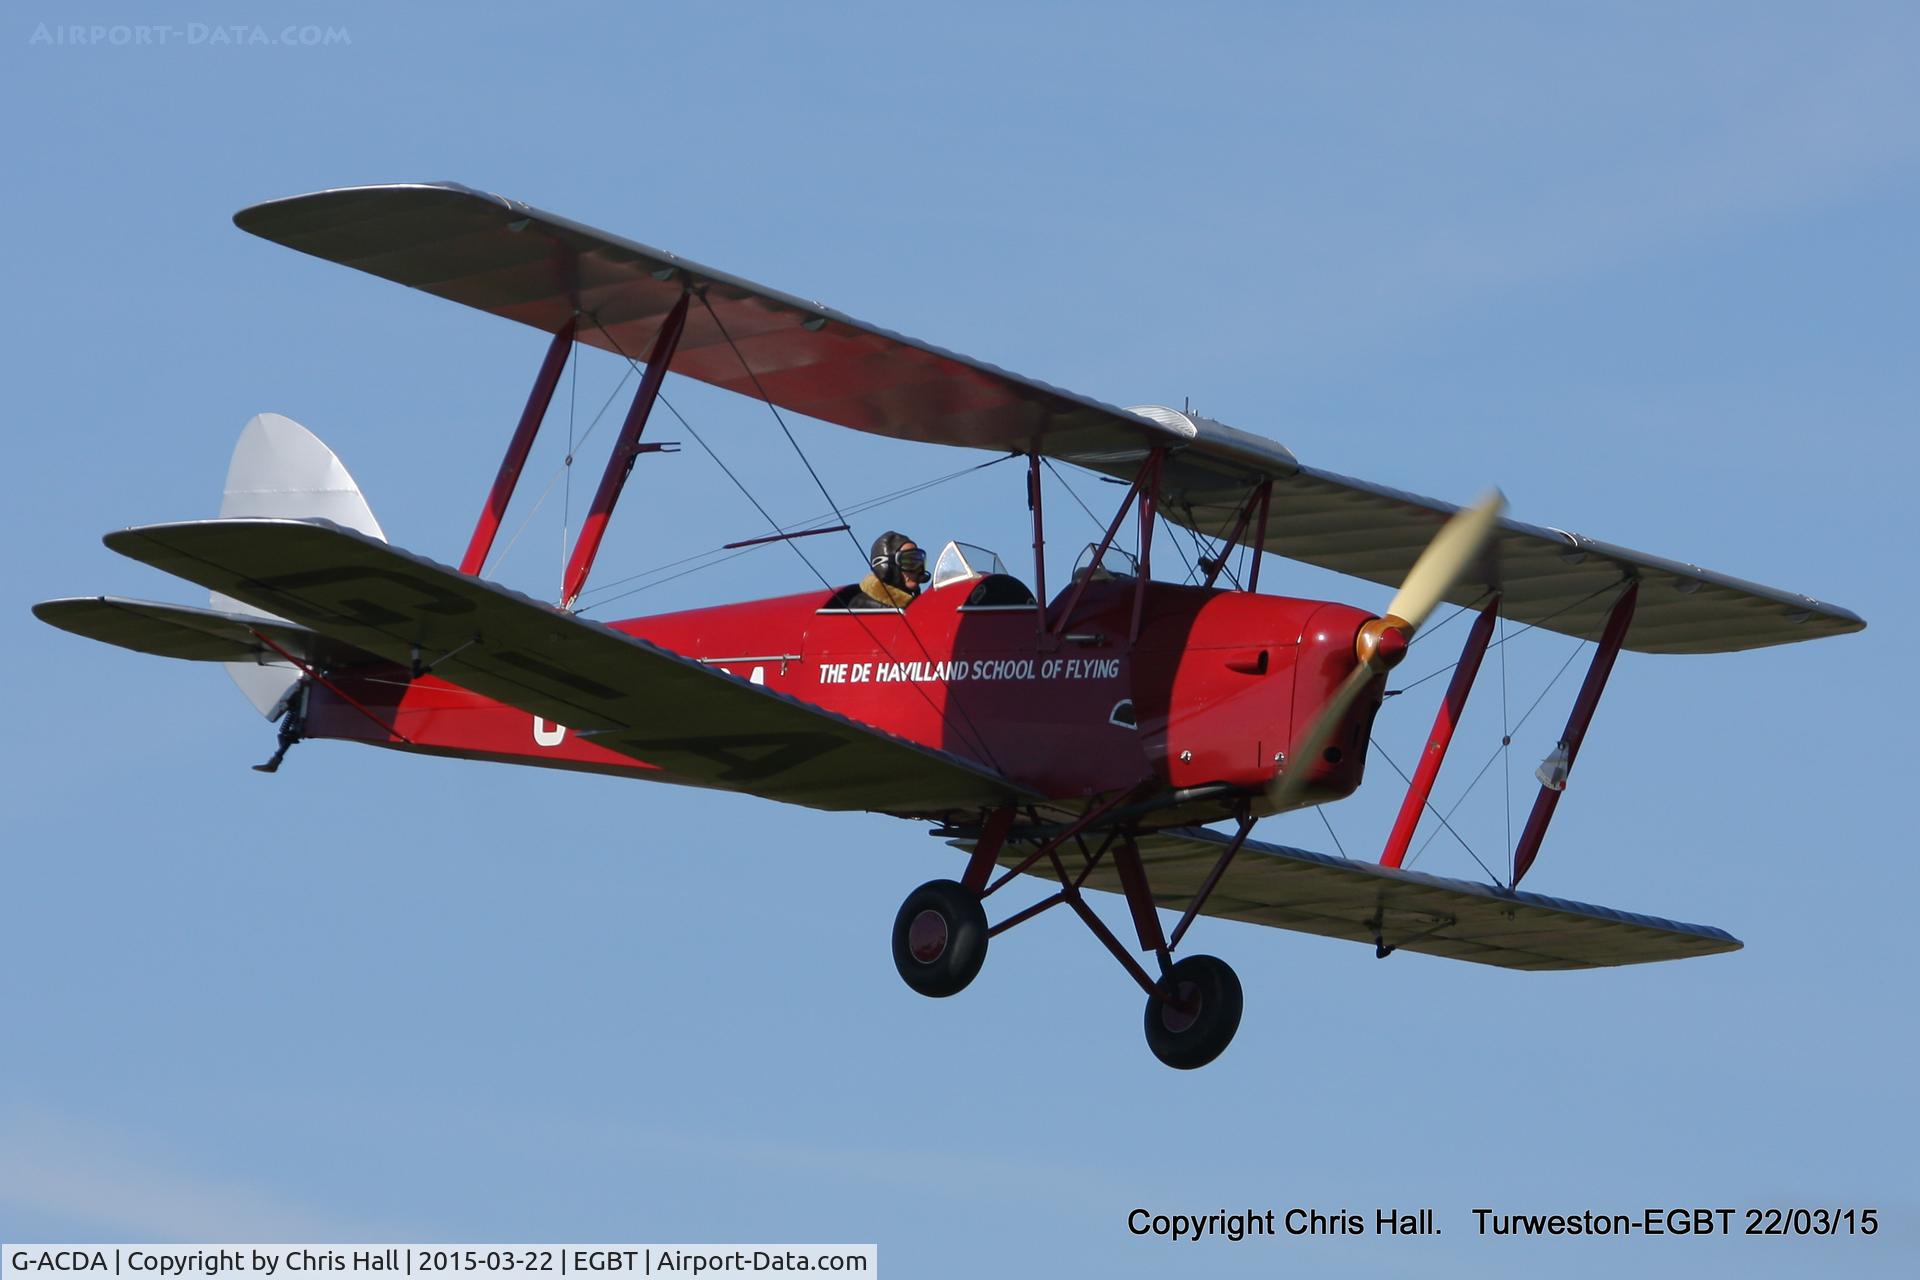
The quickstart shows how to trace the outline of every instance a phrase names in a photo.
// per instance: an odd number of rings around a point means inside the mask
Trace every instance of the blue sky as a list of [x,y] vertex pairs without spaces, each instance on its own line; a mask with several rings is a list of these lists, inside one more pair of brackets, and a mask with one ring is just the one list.
[[[1914,704],[1898,660],[1916,619],[1905,547],[1920,312],[1920,20],[1904,5],[841,6],[290,7],[156,3],[138,9],[21,3],[0,26],[0,104],[12,122],[1,348],[8,356],[6,837],[0,848],[0,1239],[877,1240],[888,1273],[1323,1274],[1690,1274],[1708,1259],[1757,1275],[1911,1274],[1916,1250],[1908,789]],[[1284,442],[1311,463],[1460,501],[1497,482],[1517,515],[1839,602],[1870,619],[1862,636],[1723,658],[1623,657],[1529,889],[1728,927],[1749,945],[1734,957],[1595,974],[1520,976],[1217,922],[1192,936],[1242,973],[1248,1014],[1229,1054],[1198,1074],[1164,1071],[1143,1048],[1138,993],[1074,921],[1051,916],[997,940],[980,981],[953,1001],[920,1000],[890,971],[886,930],[904,893],[959,863],[914,825],[635,784],[308,744],[272,779],[249,772],[273,737],[217,671],[92,646],[32,621],[33,599],[101,591],[197,603],[201,596],[99,546],[112,527],[213,514],[233,437],[255,411],[288,413],[339,451],[397,544],[457,559],[543,346],[535,333],[253,240],[228,221],[246,203],[332,185],[427,178],[496,190],[1107,401],[1180,403]],[[1474,1239],[1469,1208],[1632,1210],[1657,1204],[1878,1206],[1873,1240],[1526,1243]],[[762,530],[754,513],[693,449],[640,464],[600,560],[601,582]],[[1439,1239],[1174,1245],[1127,1236],[1129,1209],[1436,1207]],[[666,393],[783,518],[819,510],[761,406],[671,380]],[[860,519],[862,540],[891,527],[1022,551],[1019,480],[995,469]],[[843,505],[957,468],[973,458],[800,423],[798,436]],[[317,47],[36,42],[40,24],[338,26],[349,41]],[[784,592],[813,578],[776,547],[610,605],[632,614]],[[514,586],[554,593],[565,507],[598,479],[592,444],[499,567]],[[1348,853],[1378,850],[1400,790],[1378,759],[1367,791],[1326,815]],[[1538,635],[1512,645],[1506,674],[1516,714],[1560,667],[1572,642]],[[1515,741],[1514,815],[1573,695],[1569,674]],[[1455,796],[1501,731],[1486,676],[1440,796]],[[1498,765],[1460,810],[1470,841],[1499,857],[1504,794]],[[1271,565],[1264,586],[1384,607],[1379,587]],[[620,367],[595,352],[579,362],[577,429],[614,388]],[[1432,711],[1427,701],[1382,716],[1382,744],[1405,760]],[[1261,837],[1327,849],[1334,838],[1310,813],[1263,825]],[[528,500],[564,454],[564,399],[528,469]],[[1467,855],[1434,842],[1419,868],[1475,877]],[[1062,557],[1091,524],[1050,495]],[[858,572],[826,538],[807,550],[832,578]]]

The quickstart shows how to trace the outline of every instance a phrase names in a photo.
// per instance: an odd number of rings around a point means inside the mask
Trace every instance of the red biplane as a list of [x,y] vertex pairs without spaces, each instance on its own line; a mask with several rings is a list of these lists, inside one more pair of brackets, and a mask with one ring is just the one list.
[[[1227,1047],[1241,1016],[1239,980],[1218,958],[1175,954],[1197,915],[1222,917],[1510,968],[1559,970],[1707,955],[1741,946],[1723,931],[1520,892],[1618,652],[1724,652],[1851,632],[1865,624],[1846,609],[1502,516],[1497,494],[1467,510],[1310,467],[1277,443],[1184,411],[1106,405],[862,323],[838,312],[499,197],[449,184],[338,189],[256,205],[235,216],[244,231],[541,329],[552,342],[458,568],[391,547],[334,455],[292,421],[263,414],[242,433],[220,517],[109,533],[108,547],[213,590],[213,610],[101,597],[46,601],[35,612],[57,627],[147,653],[224,662],[281,733],[270,771],[296,740],[320,738],[740,791],[822,809],[870,809],[925,822],[967,854],[963,872],[908,894],[892,928],[896,966],[916,992],[952,996],[979,972],[990,937],[1059,904],[1075,911],[1145,992],[1148,1045],[1169,1066],[1200,1067]],[[830,423],[888,436],[1022,456],[1033,531],[1032,588],[988,553],[954,542],[937,556],[928,587],[903,608],[855,608],[858,585],[603,624],[573,612],[613,511],[667,370]],[[1439,878],[1401,868],[1497,618],[1597,641],[1590,666],[1502,885]],[[554,389],[576,342],[646,363],[554,605],[479,577]],[[1261,816],[1344,798],[1360,784],[1387,678],[1415,633],[1443,601],[1478,613],[1378,864],[1249,841]],[[1041,467],[1053,460],[1102,473],[1128,486],[1103,537],[1056,596],[1046,595]],[[1387,613],[1257,592],[1263,552],[1398,588]],[[1157,521],[1176,522],[1213,543],[1200,583],[1154,580],[1150,560]],[[983,901],[1025,871],[1058,882],[1049,895],[989,925]],[[1087,904],[1092,888],[1124,896],[1134,943],[1123,942]],[[1241,585],[1219,582],[1234,549],[1251,565]],[[1130,513],[1137,524],[1137,558],[1113,546]]]

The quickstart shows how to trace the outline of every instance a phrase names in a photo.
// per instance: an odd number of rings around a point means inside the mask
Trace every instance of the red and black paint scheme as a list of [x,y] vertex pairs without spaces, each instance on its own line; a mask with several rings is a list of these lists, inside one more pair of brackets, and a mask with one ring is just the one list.
[[[822,307],[515,203],[459,187],[419,185],[324,192],[246,209],[235,220],[254,233],[544,329],[552,338],[458,568],[387,546],[374,523],[277,510],[110,533],[107,546],[213,590],[235,608],[216,611],[101,597],[43,602],[39,616],[70,631],[154,654],[284,668],[287,689],[266,711],[282,725],[271,772],[297,740],[316,738],[730,790],[826,809],[869,809],[931,822],[968,857],[957,879],[933,880],[908,895],[894,923],[894,959],[907,985],[930,997],[957,994],[980,970],[990,937],[1062,904],[1079,916],[1145,992],[1148,1045],[1171,1067],[1204,1066],[1228,1045],[1241,1017],[1239,979],[1215,957],[1174,955],[1199,915],[1235,919],[1517,969],[1581,968],[1710,954],[1740,947],[1723,931],[1520,892],[1621,649],[1691,653],[1787,642],[1864,626],[1845,609],[1501,516],[1497,494],[1466,510],[1310,468],[1273,442],[1168,408],[1117,409],[876,328]],[[857,607],[858,585],[603,624],[574,613],[608,522],[646,443],[644,429],[669,369],[854,429],[1024,456],[1033,533],[1032,588],[986,553],[949,543],[926,590],[902,608]],[[1504,885],[1468,884],[1402,868],[1497,620],[1504,617],[1595,640],[1593,659]],[[555,602],[539,601],[483,579],[491,546],[567,360],[580,343],[645,354],[645,366]],[[1261,817],[1344,798],[1362,784],[1373,718],[1410,639],[1442,601],[1480,610],[1378,863],[1250,842]],[[1041,469],[1050,458],[1104,472],[1128,485],[1109,527],[1064,589],[1048,599]],[[1398,586],[1386,612],[1258,592],[1267,551]],[[1181,523],[1215,542],[1197,586],[1154,580],[1150,558],[1159,522]],[[1051,893],[989,926],[983,903],[1026,871],[1055,883]],[[1124,942],[1088,904],[1094,888],[1123,896],[1134,939]],[[325,448],[282,418],[326,475],[345,474]],[[1218,585],[1236,548],[1251,560],[1244,585]],[[1136,522],[1137,561],[1113,548],[1130,513]]]

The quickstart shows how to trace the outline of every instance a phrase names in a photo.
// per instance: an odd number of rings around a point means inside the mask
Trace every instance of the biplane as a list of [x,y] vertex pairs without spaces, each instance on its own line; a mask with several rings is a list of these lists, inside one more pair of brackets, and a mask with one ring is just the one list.
[[[219,517],[110,532],[107,547],[212,591],[210,609],[99,596],[42,602],[37,616],[68,631],[150,654],[224,663],[279,732],[270,772],[296,741],[322,739],[742,792],[824,810],[873,810],[931,825],[962,865],[908,893],[892,925],[895,966],[913,991],[951,997],[979,973],[991,938],[1060,905],[1077,915],[1144,993],[1147,1044],[1170,1067],[1202,1067],[1226,1048],[1241,1021],[1241,983],[1219,958],[1179,950],[1199,917],[1244,921],[1511,969],[1560,970],[1706,956],[1742,945],[1726,931],[1523,892],[1518,884],[1534,862],[1618,653],[1714,653],[1858,631],[1859,616],[1820,601],[1505,516],[1497,493],[1465,509],[1310,466],[1278,443],[1183,409],[1114,406],[1001,370],[766,287],[501,197],[446,183],[337,189],[262,203],[234,216],[245,232],[539,329],[549,346],[462,557],[453,565],[390,546],[344,466],[305,428],[271,413],[250,421],[234,454]],[[982,549],[951,542],[933,559],[930,583],[903,608],[852,608],[857,584],[603,624],[576,610],[622,488],[652,445],[643,435],[668,371],[848,429],[1020,458],[1032,528],[1031,582]],[[1440,878],[1403,866],[1498,619],[1593,641],[1592,659],[1502,883]],[[562,371],[581,343],[645,367],[553,602],[532,598],[481,576]],[[1262,818],[1347,797],[1362,783],[1373,721],[1409,643],[1442,604],[1475,616],[1379,861],[1325,855],[1250,839]],[[1125,490],[1103,534],[1049,597],[1041,468],[1057,462],[1103,475]],[[1387,611],[1260,592],[1260,566],[1270,554],[1394,588]],[[1154,531],[1171,521],[1214,548],[1185,583],[1153,576]],[[1046,878],[1047,894],[989,924],[987,902],[1026,873]],[[1088,904],[1093,890],[1120,895],[1129,921],[1117,932]],[[775,527],[765,541],[838,531]],[[1133,554],[1115,544],[1131,518]]]

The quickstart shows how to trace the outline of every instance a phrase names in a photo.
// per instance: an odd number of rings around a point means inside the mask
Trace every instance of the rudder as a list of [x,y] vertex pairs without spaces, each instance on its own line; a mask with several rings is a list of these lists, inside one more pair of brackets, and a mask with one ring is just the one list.
[[[221,518],[255,517],[309,519],[322,518],[386,542],[385,536],[354,479],[331,449],[302,425],[280,414],[262,412],[245,423],[231,459],[219,514]],[[278,662],[226,662],[227,672],[262,715],[273,718],[300,677],[292,666]],[[211,606],[225,613],[274,618],[271,614],[219,592],[210,593]]]

